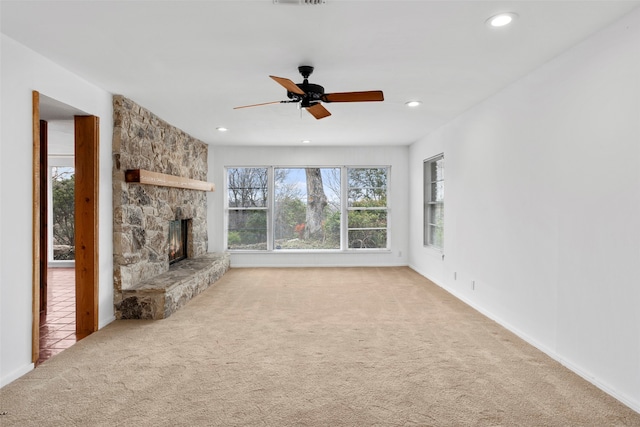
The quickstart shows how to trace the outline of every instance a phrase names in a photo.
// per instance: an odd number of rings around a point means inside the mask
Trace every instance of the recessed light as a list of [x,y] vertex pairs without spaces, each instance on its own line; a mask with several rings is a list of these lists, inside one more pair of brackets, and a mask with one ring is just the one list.
[[302,140],[301,142],[304,144],[308,144],[312,142],[309,140]]
[[216,129],[220,132],[224,132],[228,131],[228,128],[224,127],[217,127]]
[[406,106],[411,107],[416,107],[420,105],[421,105],[421,101],[413,100],[405,103]]
[[512,12],[504,13],[495,15],[487,19],[486,23],[489,27],[493,27],[495,28],[499,27],[503,27],[513,22],[518,16],[517,14]]

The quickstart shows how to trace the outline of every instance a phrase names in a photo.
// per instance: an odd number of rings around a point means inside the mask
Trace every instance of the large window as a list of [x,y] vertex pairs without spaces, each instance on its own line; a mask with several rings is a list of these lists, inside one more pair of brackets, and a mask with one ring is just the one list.
[[424,161],[424,245],[437,249],[442,250],[444,242],[444,158],[442,154]]
[[266,250],[273,251],[296,250],[338,250],[387,249],[387,181],[388,167],[362,168],[334,167],[273,167],[251,168],[227,168],[227,247],[231,250]]
[[268,203],[268,168],[231,168],[227,170],[228,206],[228,214],[227,241],[229,249],[249,249],[262,250],[267,249],[267,225]]
[[[51,247],[52,259],[55,261],[66,261],[75,259],[75,168],[72,166],[52,166],[49,168],[50,196],[49,204],[51,216],[50,221],[51,227],[49,227],[50,233],[49,239],[52,243]],[[64,159],[55,159],[59,164],[66,163]]]
[[274,221],[274,249],[340,249],[340,222],[341,210],[340,187],[340,168],[274,168],[275,194]]
[[372,248],[379,249],[387,247],[387,168],[348,168],[348,248]]

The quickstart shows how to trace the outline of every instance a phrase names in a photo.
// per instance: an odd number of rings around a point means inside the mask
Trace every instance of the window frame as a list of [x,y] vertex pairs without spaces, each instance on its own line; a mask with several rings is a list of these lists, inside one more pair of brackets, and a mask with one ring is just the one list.
[[[342,183],[343,181],[344,171],[342,166],[317,166],[313,165],[299,166],[281,166],[275,165],[270,167],[272,171],[272,178],[271,182],[273,198],[271,201],[271,217],[270,228],[271,232],[270,247],[269,251],[283,253],[308,253],[312,252],[317,253],[338,252],[342,252],[343,245],[342,232],[342,225],[344,216],[344,203]],[[276,211],[277,207],[276,198],[276,170],[281,169],[290,170],[295,169],[299,169],[303,170],[308,168],[319,169],[337,169],[340,177],[340,230],[339,243],[340,247],[336,248],[308,249],[281,248],[275,247],[276,233]]]
[[47,191],[48,205],[47,214],[48,222],[51,226],[48,227],[48,241],[52,243],[48,245],[47,252],[47,262],[52,265],[63,266],[67,264],[71,265],[76,260],[58,260],[54,259],[53,242],[54,242],[53,231],[54,218],[53,215],[54,206],[53,195],[53,179],[54,169],[61,168],[73,168],[75,173],[74,155],[56,155],[48,157],[47,184],[48,189]]
[[[389,190],[390,166],[344,166],[344,176],[345,190],[341,196],[344,202],[344,226],[341,221],[341,228],[344,232],[344,245],[343,247],[345,251],[389,251],[390,246],[389,217],[390,212],[389,203]],[[376,189],[382,187],[351,187],[349,184],[349,169],[385,169],[386,181],[385,191],[386,205],[383,207],[353,207],[349,206],[349,193],[352,188],[367,189]],[[386,244],[384,248],[363,248],[349,247],[349,232],[353,230],[386,230]],[[349,213],[358,211],[382,211],[386,212],[386,227],[349,227]]]
[[[389,206],[391,165],[359,165],[355,166],[325,165],[321,166],[305,165],[300,166],[296,165],[272,165],[262,166],[224,166],[225,191],[224,196],[224,245],[228,251],[238,253],[336,253],[374,251],[378,252],[389,252],[391,237],[390,222],[391,210]],[[275,221],[275,169],[304,169],[306,168],[333,169],[339,169],[340,173],[340,248],[332,249],[275,249],[274,245]],[[367,210],[386,210],[386,227],[380,229],[386,229],[386,248],[348,248],[348,214],[349,210],[348,201],[348,169],[386,169],[386,207],[371,207]],[[235,210],[267,210],[267,242],[266,249],[230,249],[228,244],[229,230],[229,212]],[[229,206],[229,169],[242,169],[243,168],[267,168],[267,200],[264,207],[239,208]],[[357,208],[363,210],[366,208]]]
[[[272,249],[271,228],[269,225],[271,221],[271,200],[270,195],[273,191],[273,178],[272,180],[273,170],[266,166],[230,166],[224,168],[225,190],[224,203],[225,207],[224,224],[224,245],[228,250],[236,252],[264,252]],[[265,206],[244,207],[238,206],[233,207],[229,205],[229,169],[265,169],[267,174],[267,193]],[[229,215],[231,211],[266,211],[266,249],[229,249]]]
[[[444,165],[444,152],[427,159],[423,162],[423,223],[423,246],[442,252],[444,251],[444,208],[445,204],[444,189],[445,174]],[[436,224],[432,217],[432,206],[440,206],[443,213],[442,225]],[[442,180],[432,176],[432,165],[440,161],[443,161]],[[440,200],[435,199],[432,189],[432,185],[442,182],[443,190],[443,194]],[[439,246],[432,243],[433,229],[440,229],[441,239],[441,245]]]

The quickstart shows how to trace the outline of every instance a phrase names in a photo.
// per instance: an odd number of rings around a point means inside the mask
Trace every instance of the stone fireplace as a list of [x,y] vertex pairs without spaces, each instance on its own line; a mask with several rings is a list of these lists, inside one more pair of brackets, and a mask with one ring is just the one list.
[[[165,122],[127,98],[118,95],[113,97],[114,113],[113,159],[114,261],[114,300],[117,318],[160,318],[165,317],[212,283],[184,285],[184,278],[177,280],[183,284],[172,283],[172,269],[184,271],[188,264],[207,271],[193,271],[193,276],[201,276],[201,280],[217,280],[208,270],[214,270],[222,275],[228,268],[228,256],[224,254],[208,254],[206,191],[125,181],[125,172],[138,169],[185,179],[207,181],[207,145]],[[169,251],[175,250],[176,240],[172,241],[172,224],[185,225],[184,231],[180,231],[182,261],[174,263]],[[197,263],[189,264],[189,260],[201,260]],[[221,260],[223,265],[214,265]],[[209,259],[209,264],[201,259]]]
[[169,263],[171,265],[182,260],[187,258],[187,254],[186,250],[188,243],[188,236],[189,220],[182,219],[180,220],[169,221],[169,234],[168,239],[169,245],[168,249]]

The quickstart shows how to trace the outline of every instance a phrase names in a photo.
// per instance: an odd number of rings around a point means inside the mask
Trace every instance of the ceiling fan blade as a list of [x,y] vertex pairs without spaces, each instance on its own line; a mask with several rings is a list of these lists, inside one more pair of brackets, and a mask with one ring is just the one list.
[[253,107],[267,105],[281,103],[287,101],[272,101],[274,102],[270,102],[255,104],[247,105],[235,107],[232,109],[239,109]]
[[308,107],[307,106],[307,111],[311,114],[317,119],[321,119],[327,117],[331,115],[331,113],[319,103],[318,103]]
[[359,102],[382,101],[384,100],[383,91],[364,91],[362,92],[354,92],[332,93],[322,95],[321,100],[324,102]]
[[290,92],[295,93],[301,95],[305,95],[305,92],[301,89],[292,81],[288,79],[280,77],[278,77],[270,75],[269,77],[276,81],[277,82]]

